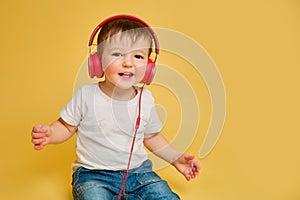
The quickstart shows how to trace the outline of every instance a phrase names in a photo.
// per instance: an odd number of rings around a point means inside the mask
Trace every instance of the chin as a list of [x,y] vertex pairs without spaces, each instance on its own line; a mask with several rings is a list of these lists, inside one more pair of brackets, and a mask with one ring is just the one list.
[[121,81],[117,84],[116,83],[116,87],[120,89],[127,90],[125,89],[130,89],[135,85],[137,84],[135,82]]

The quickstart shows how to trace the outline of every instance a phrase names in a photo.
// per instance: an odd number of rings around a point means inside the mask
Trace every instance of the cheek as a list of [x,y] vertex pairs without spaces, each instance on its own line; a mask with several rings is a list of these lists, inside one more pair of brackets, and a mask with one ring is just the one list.
[[142,66],[137,67],[135,71],[137,76],[144,76],[144,75],[146,71],[146,65],[142,65]]
[[118,69],[117,64],[116,66],[113,62],[112,64],[104,66],[103,69],[106,75],[107,74],[114,74],[118,73]]
[[109,72],[109,71],[113,72],[117,70],[117,64],[118,66],[117,62],[116,62],[112,60],[106,59],[102,59],[101,61],[101,65],[104,72]]

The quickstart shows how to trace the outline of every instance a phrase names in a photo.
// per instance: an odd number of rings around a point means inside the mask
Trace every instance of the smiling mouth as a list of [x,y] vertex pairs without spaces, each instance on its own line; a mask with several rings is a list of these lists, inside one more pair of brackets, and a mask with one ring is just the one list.
[[118,73],[119,76],[126,77],[132,77],[134,74],[130,72],[125,72],[123,73]]

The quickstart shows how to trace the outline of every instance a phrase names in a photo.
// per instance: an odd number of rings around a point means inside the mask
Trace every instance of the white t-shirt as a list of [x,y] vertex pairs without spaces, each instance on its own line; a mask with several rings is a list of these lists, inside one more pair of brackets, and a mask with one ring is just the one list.
[[[69,124],[78,127],[77,133],[76,152],[77,159],[73,164],[74,169],[80,166],[90,169],[119,170],[126,170],[133,137],[135,129],[135,124],[138,111],[138,102],[141,89],[137,89],[138,93],[135,98],[128,101],[119,101],[111,98],[104,94],[97,84],[91,84],[84,86],[75,93],[69,103],[64,107],[60,113],[62,119]],[[149,134],[159,132],[162,127],[155,108],[153,97],[150,91],[145,88],[142,93],[141,110],[141,121],[136,138],[130,168],[135,168],[141,165],[148,157],[148,156],[143,144],[144,134]]]

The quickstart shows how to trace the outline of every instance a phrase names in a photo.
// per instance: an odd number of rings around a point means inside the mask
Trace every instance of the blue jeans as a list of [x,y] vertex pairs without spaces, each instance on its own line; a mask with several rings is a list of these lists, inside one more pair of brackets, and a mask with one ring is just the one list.
[[[120,189],[121,188],[126,171],[93,170],[91,170],[81,167],[79,167],[73,174],[73,196],[75,200],[117,200]],[[140,167],[130,170],[129,173],[126,184],[122,193],[121,199],[132,200],[179,200],[178,195],[172,192],[166,181],[162,180],[156,173],[152,171],[152,164],[150,160],[146,160]]]

